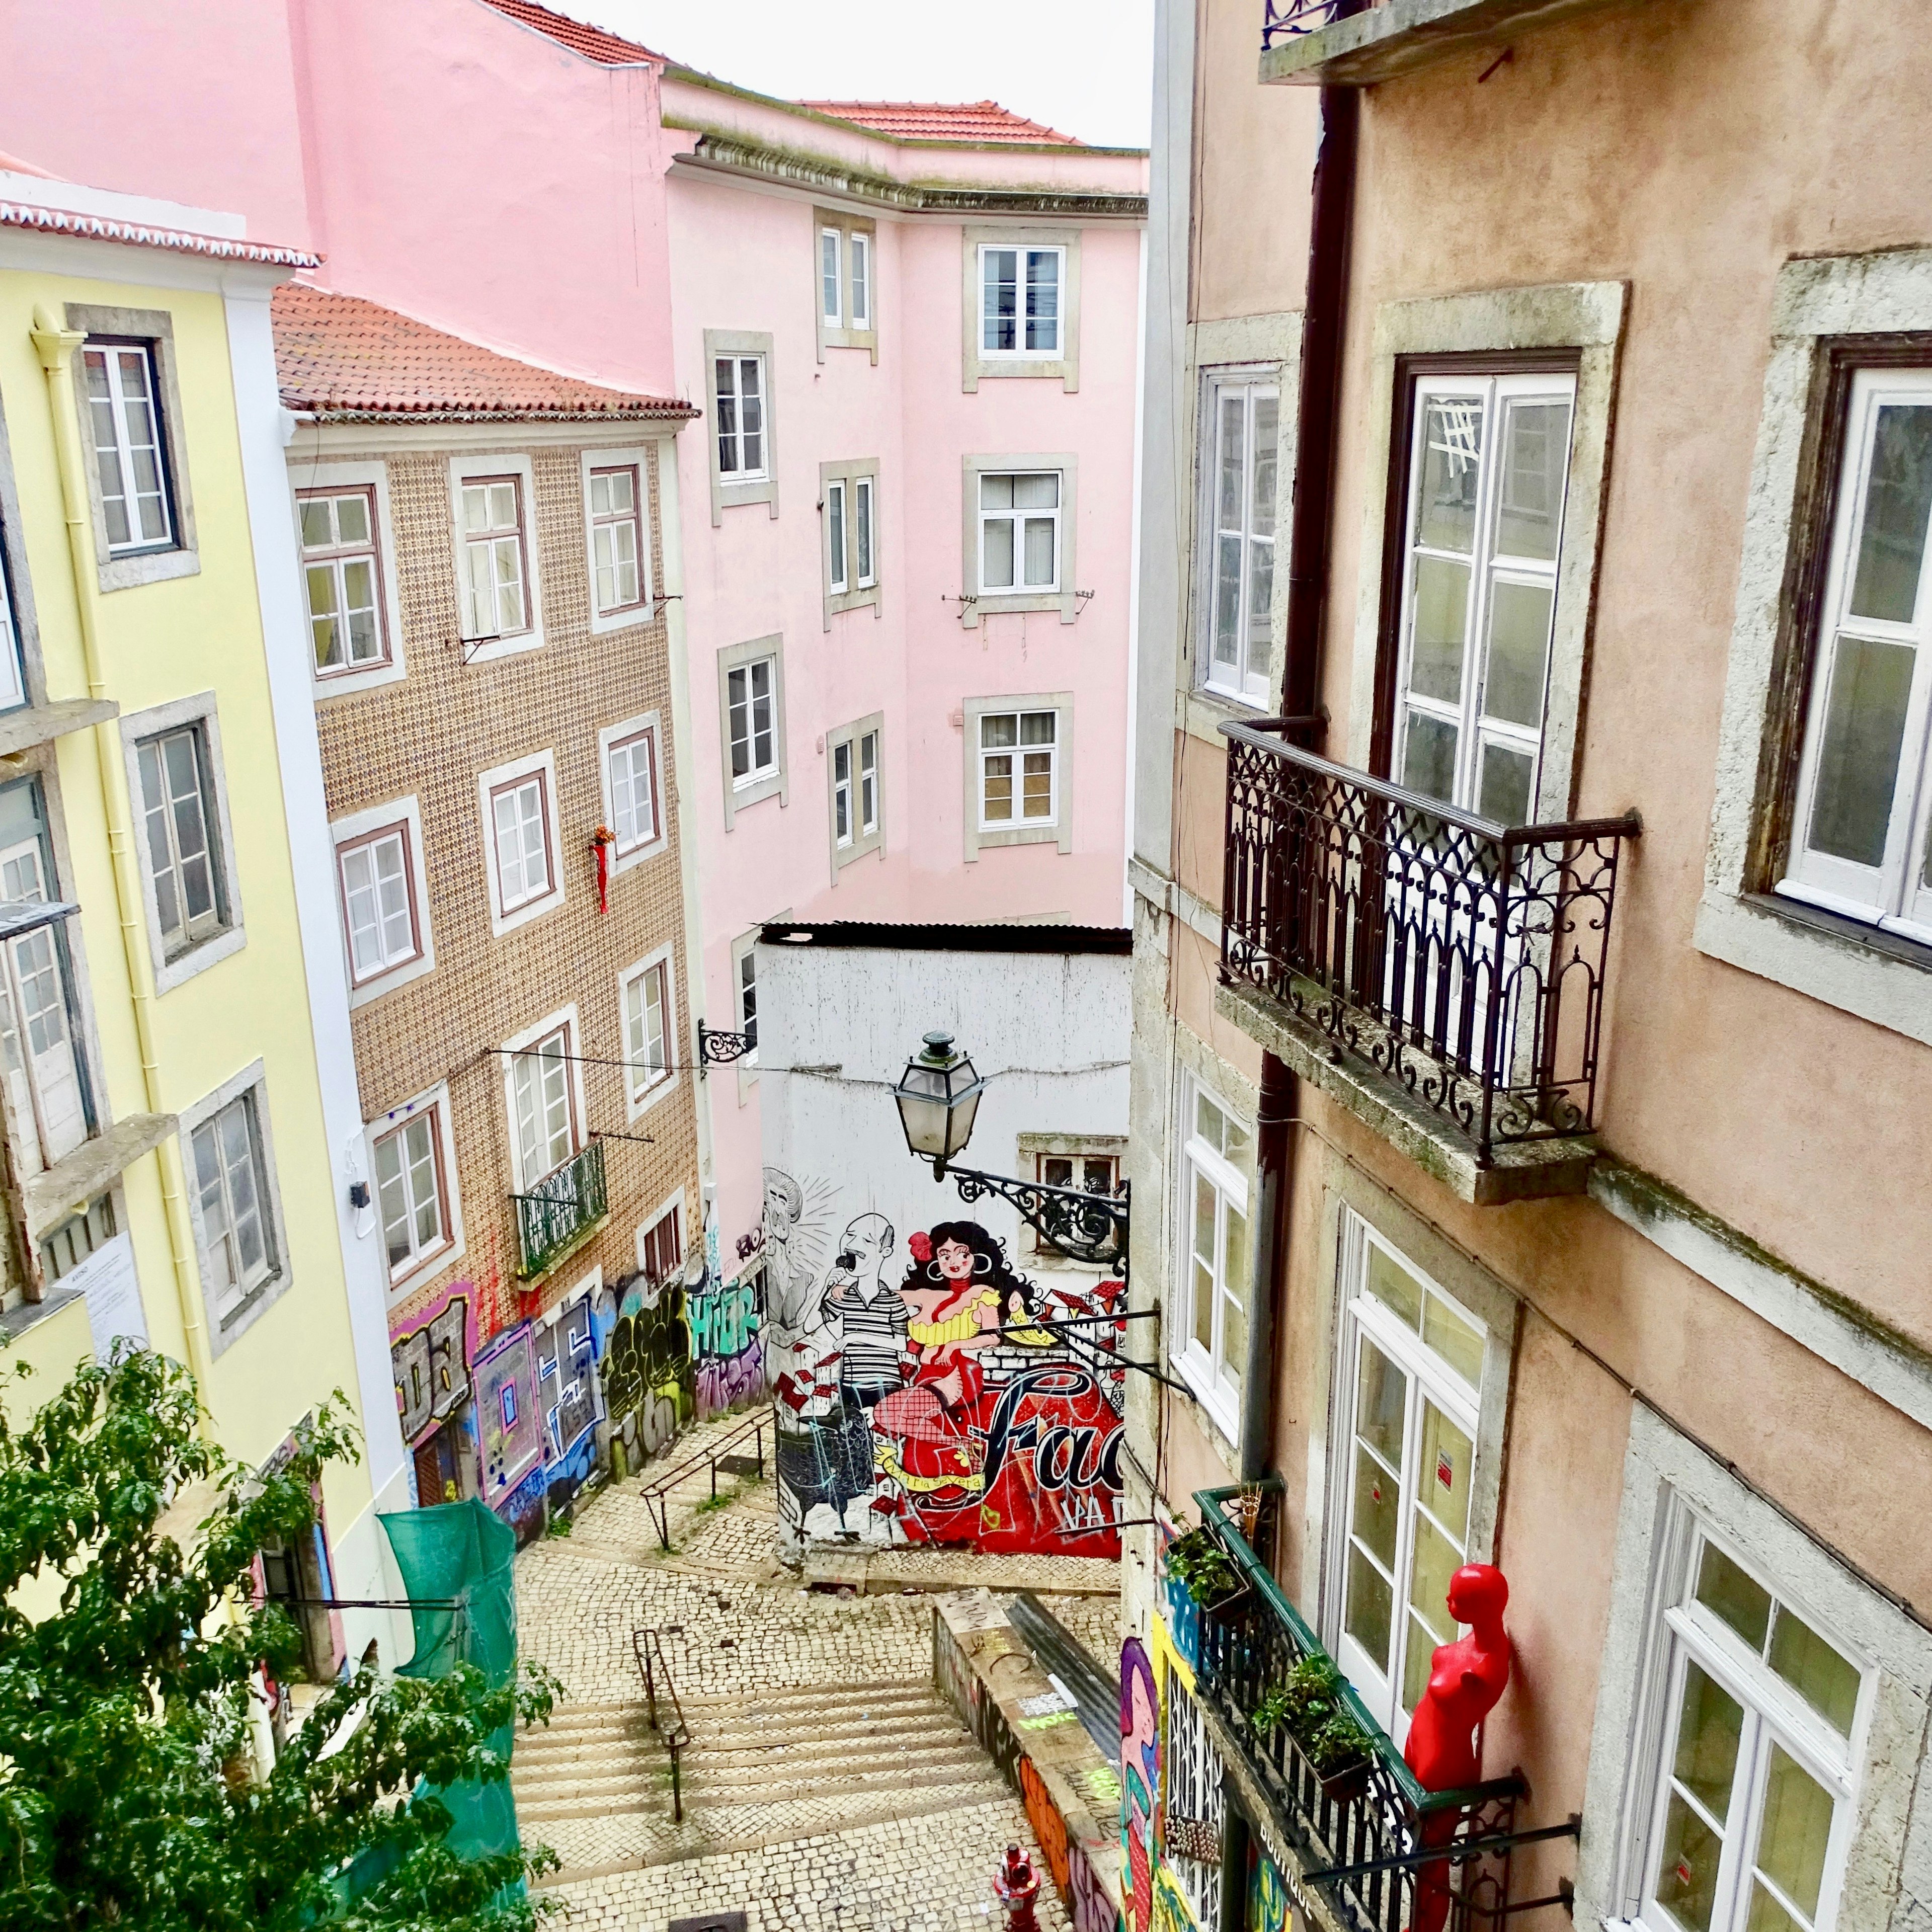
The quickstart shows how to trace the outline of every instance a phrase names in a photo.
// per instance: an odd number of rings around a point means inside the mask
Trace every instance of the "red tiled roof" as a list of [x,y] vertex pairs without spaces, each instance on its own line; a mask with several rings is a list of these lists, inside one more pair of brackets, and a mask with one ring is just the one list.
[[796,105],[857,124],[901,140],[973,143],[1081,145],[1076,138],[1018,115],[989,99],[969,104],[807,100]]
[[364,300],[292,283],[278,286],[273,296],[272,318],[280,395],[285,406],[327,422],[452,422],[683,419],[698,412],[681,401],[606,388],[502,356]]
[[238,261],[273,265],[296,269],[318,267],[320,257],[299,249],[126,220],[119,218],[43,206],[11,200],[0,200],[0,225],[98,238]]
[[662,62],[664,58],[639,44],[533,3],[534,0],[482,0],[484,3],[506,16],[542,34],[596,63],[612,65],[632,64],[644,62]]

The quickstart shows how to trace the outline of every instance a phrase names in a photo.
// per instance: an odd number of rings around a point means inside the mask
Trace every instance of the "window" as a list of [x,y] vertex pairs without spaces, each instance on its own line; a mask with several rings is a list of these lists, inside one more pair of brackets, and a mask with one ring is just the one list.
[[1060,476],[1057,471],[1034,473],[986,473],[979,476],[980,534],[978,589],[982,595],[1017,591],[1053,591],[1059,589]]
[[0,710],[13,708],[28,701],[24,678],[22,638],[10,590],[10,568],[8,533],[4,520],[0,520]]
[[669,1044],[672,1036],[668,960],[661,960],[634,971],[625,980],[623,988],[628,1098],[633,1109],[672,1077]]
[[512,1108],[519,1186],[526,1192],[571,1158],[579,1146],[573,1066],[572,1028],[566,1022],[512,1054],[511,1062]]
[[833,884],[844,866],[882,848],[883,797],[880,764],[883,713],[875,712],[827,734],[830,848]]
[[648,727],[608,743],[605,751],[605,774],[608,796],[610,830],[615,836],[614,857],[620,860],[655,843],[659,836],[656,728]]
[[388,652],[376,542],[376,492],[372,485],[341,490],[310,490],[297,492],[308,612],[318,678],[359,670],[387,661]]
[[1235,1433],[1246,1348],[1246,1304],[1250,1290],[1247,1166],[1250,1134],[1226,1106],[1202,1087],[1192,1088],[1192,1132],[1183,1149],[1183,1188],[1186,1215],[1183,1270],[1187,1282],[1187,1328],[1176,1361],[1226,1433]]
[[[21,1166],[30,1173],[50,1168],[86,1140],[89,1129],[86,1092],[70,998],[66,940],[56,922],[35,925],[0,944],[0,1061],[21,1140]],[[37,783],[28,779],[0,791],[0,819],[7,843],[0,845],[0,900],[43,904],[53,898],[51,849]]]
[[1016,356],[1057,359],[1061,356],[1061,289],[1066,250],[1062,246],[1004,247],[982,245],[980,252],[981,300],[980,353],[984,356]]
[[856,582],[860,589],[872,587],[878,583],[874,555],[874,478],[861,476],[854,480],[855,541]]
[[415,870],[408,823],[399,822],[338,845],[337,859],[352,982],[358,986],[418,958],[422,953],[417,914]]
[[1111,1155],[1041,1154],[1035,1154],[1036,1178],[1042,1185],[1106,1196],[1115,1194],[1118,1186],[1118,1156]]
[[197,722],[136,742],[144,834],[160,937],[165,955],[172,958],[221,928],[225,923],[223,901],[224,872],[217,850],[207,736],[202,724]]
[[845,507],[847,485],[842,479],[828,484],[826,495],[829,588],[834,595],[843,595],[849,587]]
[[728,672],[728,728],[730,752],[730,776],[734,788],[742,789],[776,773],[778,764],[774,697],[777,664],[774,658],[760,658]]
[[493,931],[500,936],[553,910],[563,901],[566,886],[560,870],[554,754],[547,751],[479,775],[478,794],[489,871]]
[[1792,820],[1791,850],[1780,892],[1932,944],[1932,596],[1924,567],[1932,506],[1932,369],[1866,369],[1852,374],[1844,422],[1842,458]]
[[850,327],[856,332],[872,330],[870,236],[855,230],[849,238],[850,302]]
[[1056,764],[1058,716],[1051,710],[988,713],[980,718],[981,777],[980,817],[982,830],[1004,830],[1018,825],[1052,825],[1059,816]]
[[589,484],[593,610],[598,617],[645,608],[649,600],[641,514],[644,491],[640,466],[628,464],[590,470]]
[[825,228],[820,230],[821,312],[824,322],[831,327],[839,328],[844,326],[844,313],[842,267],[842,237],[838,228]]
[[1211,555],[1205,560],[1207,644],[1202,655],[1202,680],[1210,690],[1247,702],[1265,705],[1269,698],[1279,430],[1279,389],[1275,382],[1232,378],[1210,382],[1204,424],[1204,482],[1208,498]]
[[153,348],[146,342],[92,341],[82,351],[85,391],[99,490],[110,555],[172,546],[174,538]]
[[764,358],[761,355],[721,356],[715,359],[718,467],[727,481],[760,479],[766,475],[764,431]]
[[1469,1558],[1472,1489],[1486,1336],[1484,1328],[1354,1217],[1349,1216],[1343,1264],[1346,1306],[1344,1372],[1348,1430],[1339,1491],[1346,1538],[1341,1553],[1340,1630],[1335,1659],[1378,1720],[1400,1743],[1424,1688],[1434,1648],[1457,1634],[1444,1600],[1450,1576]]
[[683,1256],[681,1235],[681,1213],[674,1203],[639,1233],[638,1244],[640,1266],[647,1280],[656,1286],[672,1280],[682,1264]]
[[862,835],[875,834],[879,827],[878,732],[864,733],[860,739],[860,826]]
[[1208,1927],[1219,1924],[1222,1880],[1220,1850],[1226,1816],[1222,1761],[1207,1733],[1198,1706],[1173,1668],[1168,1669],[1163,1687],[1166,1737],[1163,1862],[1188,1903],[1196,1926]]
[[1700,1524],[1664,1618],[1662,1724],[1642,1873],[1642,1923],[1660,1932],[1807,1932],[1830,1922],[1852,1815],[1852,1776],[1850,1747],[1865,1678],[1859,1664]]
[[374,1162],[380,1211],[392,1282],[410,1275],[443,1252],[452,1242],[452,1222],[447,1205],[439,1110],[433,1105],[418,1112],[392,1132],[380,1136],[374,1142]]
[[208,1288],[218,1327],[232,1322],[277,1271],[274,1232],[266,1206],[266,1173],[255,1090],[231,1098],[190,1131],[190,1144]]
[[465,638],[486,641],[517,635],[530,629],[524,513],[524,480],[520,476],[464,477],[460,485],[462,572]]
[[840,849],[849,848],[854,839],[853,746],[850,740],[836,744],[832,748],[832,778],[835,844]]
[[740,1062],[756,1064],[758,1027],[755,953],[752,946],[748,944],[736,962],[736,997],[738,1030],[745,1034],[748,1048]]
[[1573,375],[1542,374],[1418,378],[1414,387],[1404,556],[1394,768],[1409,788],[1508,826],[1528,823],[1538,790],[1575,388]]

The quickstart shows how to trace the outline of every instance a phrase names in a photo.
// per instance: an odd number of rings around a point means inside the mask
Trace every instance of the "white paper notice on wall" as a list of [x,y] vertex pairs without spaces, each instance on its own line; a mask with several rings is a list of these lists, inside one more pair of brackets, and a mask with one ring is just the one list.
[[145,1346],[148,1336],[130,1235],[123,1232],[82,1260],[65,1280],[84,1291],[95,1358],[104,1364],[110,1358],[115,1341],[123,1337]]

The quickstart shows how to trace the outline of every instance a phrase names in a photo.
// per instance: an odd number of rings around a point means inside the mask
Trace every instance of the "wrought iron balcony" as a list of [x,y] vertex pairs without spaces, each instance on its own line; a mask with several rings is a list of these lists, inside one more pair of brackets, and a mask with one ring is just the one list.
[[[1430,1794],[1422,1788],[1387,1734],[1345,1683],[1340,1696],[1370,1747],[1366,1777],[1338,1796],[1282,1724],[1263,1730],[1252,1714],[1295,1666],[1312,1658],[1334,1667],[1325,1651],[1223,1507],[1240,1491],[1231,1488],[1196,1492],[1202,1522],[1233,1561],[1242,1586],[1234,1595],[1202,1611],[1196,1685],[1232,1775],[1267,1810],[1263,1833],[1289,1861],[1282,1874],[1306,1916],[1348,1932],[1401,1932],[1415,1924],[1418,1889],[1447,1890],[1447,1932],[1500,1932],[1514,1916],[1562,1902],[1564,1894],[1510,1904],[1510,1844],[1574,1834],[1574,1824],[1517,1834],[1515,1810],[1526,1788],[1516,1774],[1456,1791]],[[1281,1484],[1274,1479],[1263,1493],[1264,1516],[1278,1504]]]
[[585,1238],[608,1211],[603,1143],[596,1139],[538,1182],[527,1192],[512,1196],[516,1208],[520,1254],[519,1276],[527,1280],[543,1273]]
[[1382,82],[1429,67],[1456,54],[1486,50],[1499,58],[1513,37],[1610,4],[1609,0],[1265,0],[1259,76],[1264,82],[1352,86]]
[[[1329,1064],[1347,1067],[1423,1132],[1456,1142],[1477,1171],[1491,1169],[1516,1150],[1576,1142],[1593,1129],[1608,951],[1620,855],[1641,827],[1636,816],[1509,829],[1285,742],[1276,728],[1224,723],[1228,746],[1221,980],[1224,987],[1258,988],[1279,1005],[1317,1064],[1302,1069],[1319,1079]],[[1505,1198],[1478,1189],[1471,1199]]]

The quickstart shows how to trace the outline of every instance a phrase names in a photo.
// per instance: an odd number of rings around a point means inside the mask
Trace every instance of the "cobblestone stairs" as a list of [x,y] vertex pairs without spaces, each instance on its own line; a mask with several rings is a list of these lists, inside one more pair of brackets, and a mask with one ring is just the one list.
[[928,1684],[874,1681],[683,1700],[693,1742],[681,1760],[685,1821],[674,1823],[668,1756],[638,1705],[565,1707],[548,1727],[520,1737],[512,1772],[518,1814],[526,1838],[550,1844],[565,1867],[553,1882],[562,1885],[608,1873],[758,1847],[999,1799],[1006,1790],[989,1760]]

